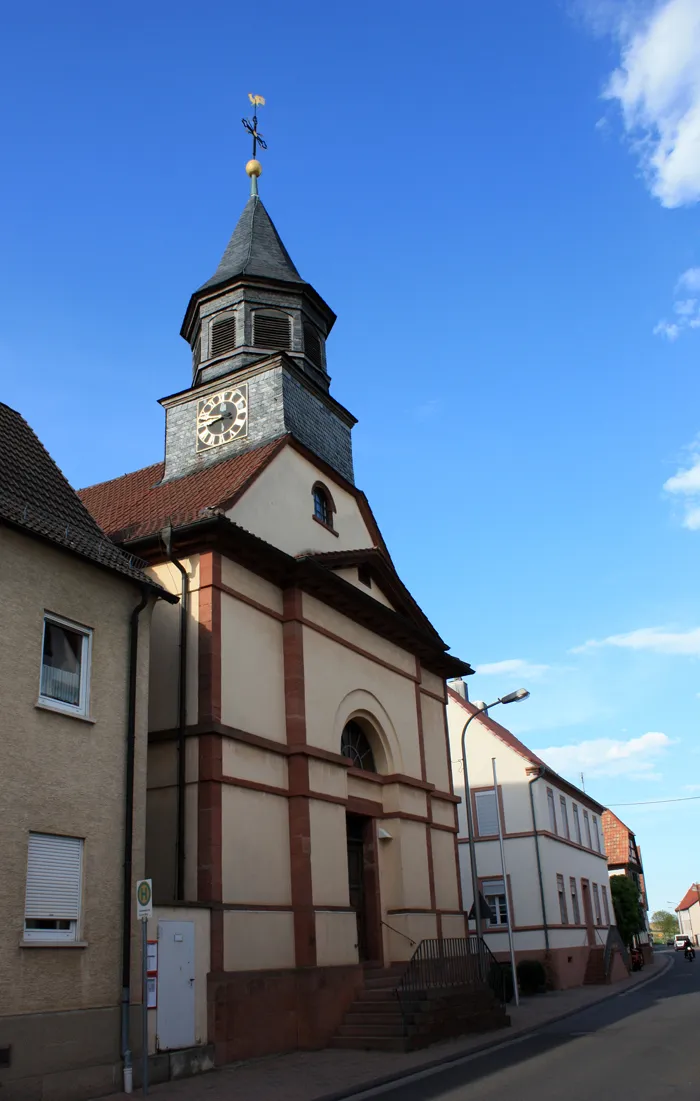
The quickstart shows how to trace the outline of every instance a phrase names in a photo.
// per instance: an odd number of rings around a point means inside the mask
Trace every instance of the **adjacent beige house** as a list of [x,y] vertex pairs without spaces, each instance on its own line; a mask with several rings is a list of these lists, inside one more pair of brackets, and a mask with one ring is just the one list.
[[193,295],[181,331],[193,350],[193,385],[161,401],[166,411],[165,461],[83,491],[82,498],[98,521],[122,546],[148,560],[155,579],[181,598],[181,609],[158,606],[153,619],[149,718],[147,868],[155,883],[158,959],[152,1049],[163,1051],[212,1040],[220,1062],[332,1042],[367,973],[409,959],[420,940],[464,937],[465,925],[458,871],[456,804],[449,761],[445,680],[472,670],[453,656],[399,578],[366,497],[354,484],[350,434],[355,418],[330,395],[324,342],[336,317],[296,270],[257,194],[251,196],[215,275]]
[[700,884],[694,882],[688,890],[675,910],[678,916],[679,928],[679,933],[688,936],[694,945],[700,945]]
[[[608,871],[601,820],[605,808],[555,772],[512,733],[487,714],[478,714],[478,705],[468,700],[465,683],[459,679],[450,687],[448,714],[455,792],[464,795],[460,737],[465,723],[473,716],[467,731],[467,756],[479,890],[488,907],[483,916],[485,941],[499,960],[508,959],[507,925],[510,912],[516,959],[542,960],[554,988],[567,988],[604,979],[601,970],[610,929],[615,920],[608,884]],[[474,900],[469,855],[469,840],[465,809],[461,803],[459,847],[464,905],[470,911]],[[505,875],[499,845],[499,818],[504,839]],[[613,977],[622,977],[626,973],[619,959]],[[496,759],[498,792],[494,788],[492,760]]]
[[108,541],[24,420],[6,405],[0,404],[0,618],[3,646],[1,690],[3,755],[0,801],[0,1092],[2,1099],[48,1097],[69,1101],[115,1091],[121,1081],[120,1001],[124,984],[123,969],[131,948],[132,982],[138,974],[137,946],[128,935],[124,946],[124,882],[127,751],[134,751],[133,874],[143,869],[146,774],[146,728],[150,614],[159,590],[134,560]]

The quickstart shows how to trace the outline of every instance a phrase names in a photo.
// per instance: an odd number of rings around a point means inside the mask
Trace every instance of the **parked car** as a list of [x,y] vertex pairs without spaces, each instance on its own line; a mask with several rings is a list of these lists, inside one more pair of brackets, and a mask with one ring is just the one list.
[[683,951],[685,948],[687,943],[689,943],[689,936],[681,934],[677,934],[674,938],[674,946],[676,951]]
[[670,947],[674,947],[674,941],[675,940],[671,939],[666,942],[666,946]]

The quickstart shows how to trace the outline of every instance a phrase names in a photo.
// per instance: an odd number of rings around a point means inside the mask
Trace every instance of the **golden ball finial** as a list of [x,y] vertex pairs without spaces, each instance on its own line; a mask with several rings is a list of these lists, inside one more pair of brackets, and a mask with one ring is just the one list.
[[245,166],[245,171],[249,177],[259,177],[262,172],[262,164],[256,159],[250,159]]

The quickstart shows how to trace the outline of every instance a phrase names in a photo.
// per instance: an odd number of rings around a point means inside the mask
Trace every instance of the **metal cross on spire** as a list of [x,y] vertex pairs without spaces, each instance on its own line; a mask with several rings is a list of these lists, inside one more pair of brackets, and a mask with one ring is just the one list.
[[257,117],[257,106],[265,106],[265,100],[263,96],[259,95],[254,95],[249,93],[249,99],[254,108],[254,112],[252,122],[244,117],[242,123],[246,131],[251,135],[253,143],[252,150],[252,158],[256,159],[258,146],[263,150],[267,149],[267,144],[258,132],[257,127],[258,122]]

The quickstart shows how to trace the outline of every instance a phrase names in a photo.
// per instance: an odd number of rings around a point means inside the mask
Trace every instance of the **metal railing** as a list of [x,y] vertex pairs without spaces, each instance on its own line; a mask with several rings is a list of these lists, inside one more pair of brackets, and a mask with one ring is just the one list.
[[396,992],[402,1007],[408,1002],[428,993],[459,987],[468,987],[474,990],[491,990],[501,1005],[506,1003],[507,972],[503,965],[499,963],[483,940],[473,935],[467,938],[424,939],[419,943],[397,986]]

